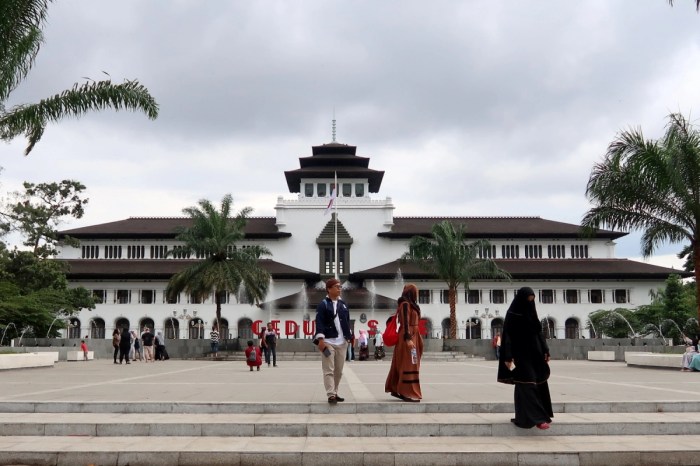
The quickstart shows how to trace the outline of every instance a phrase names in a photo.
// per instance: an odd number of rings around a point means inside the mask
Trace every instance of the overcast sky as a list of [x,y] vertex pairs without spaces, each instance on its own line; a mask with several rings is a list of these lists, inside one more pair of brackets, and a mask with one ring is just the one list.
[[[662,135],[669,112],[680,112],[700,124],[700,18],[692,0],[678,0],[672,8],[666,0],[392,1],[288,1],[60,0],[50,5],[44,45],[29,78],[11,95],[10,105],[38,101],[88,78],[139,79],[160,103],[160,117],[154,122],[139,113],[107,111],[50,126],[29,157],[23,157],[24,139],[0,145],[1,191],[18,190],[23,181],[46,182],[74,179],[86,185],[90,201],[83,219],[62,225],[64,229],[140,216],[182,216],[181,210],[203,198],[218,202],[227,192],[233,195],[236,208],[254,207],[254,216],[273,216],[277,196],[289,197],[283,171],[298,168],[298,157],[311,156],[311,146],[332,142],[331,123],[335,112],[338,142],[358,146],[358,155],[371,158],[370,168],[386,171],[378,198],[392,197],[398,216],[532,216],[578,224],[589,206],[584,191],[591,170],[618,131],[640,126],[648,139]],[[619,258],[640,255],[639,234],[631,234],[616,248]],[[660,248],[660,256],[678,252],[680,244]],[[674,264],[665,257],[656,257],[654,263]]]

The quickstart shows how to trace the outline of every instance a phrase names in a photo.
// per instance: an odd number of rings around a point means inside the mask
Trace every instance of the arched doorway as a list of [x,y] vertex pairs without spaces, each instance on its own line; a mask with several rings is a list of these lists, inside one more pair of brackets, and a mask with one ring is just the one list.
[[221,340],[226,340],[230,339],[229,328],[229,324],[227,319],[221,318],[220,321],[219,328],[219,332]]
[[189,333],[189,339],[204,339],[205,329],[205,324],[201,318],[194,318],[190,320]]
[[498,334],[502,334],[503,328],[503,324],[504,322],[502,318],[494,318],[491,322],[491,333],[492,337]]
[[450,318],[446,318],[442,320],[441,324],[442,338],[446,339],[450,337]]
[[472,317],[465,323],[466,327],[466,339],[481,339],[481,320],[477,317]]
[[70,318],[69,323],[68,334],[68,338],[74,339],[78,339],[82,338],[81,331],[81,323],[79,319],[75,318]]
[[122,329],[129,329],[130,327],[130,323],[128,319],[126,318],[118,318],[115,324],[115,328],[119,329],[121,333]]
[[145,318],[140,321],[140,325],[137,333],[142,334],[146,327],[148,327],[155,336],[156,333],[155,325],[153,319],[149,318]]
[[180,332],[179,331],[179,321],[175,319],[170,318],[164,322],[164,327],[165,331],[164,336],[167,339],[179,339]]
[[565,323],[565,339],[579,339],[579,323],[577,319],[573,318],[568,318]]
[[541,320],[543,334],[546,339],[556,339],[556,331],[555,322],[550,318],[546,318]]
[[251,319],[247,318],[243,318],[238,320],[238,338],[245,340],[253,339],[253,335],[252,326],[253,323]]
[[436,337],[433,332],[433,325],[431,319],[427,318],[422,318],[421,321],[421,326],[425,333],[426,334],[422,336],[425,338],[431,339]]
[[105,339],[105,321],[100,318],[94,318],[89,321],[90,328],[89,332],[90,338],[97,339]]

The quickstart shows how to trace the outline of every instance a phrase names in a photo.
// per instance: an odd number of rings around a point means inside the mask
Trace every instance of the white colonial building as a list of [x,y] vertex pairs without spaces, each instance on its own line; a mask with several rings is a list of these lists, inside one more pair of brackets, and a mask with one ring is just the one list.
[[[337,212],[338,272],[344,284],[343,296],[350,306],[355,330],[383,327],[405,282],[415,282],[420,290],[420,302],[427,338],[440,338],[448,332],[449,314],[446,284],[416,267],[399,261],[413,235],[429,235],[433,223],[445,220],[465,226],[469,238],[489,240],[492,247],[481,252],[511,274],[513,280],[477,280],[457,293],[458,338],[490,338],[495,328],[501,327],[506,310],[517,289],[526,285],[536,290],[539,316],[547,321],[549,338],[589,338],[587,316],[598,309],[632,308],[649,303],[651,290],[657,291],[674,270],[615,257],[615,241],[626,233],[601,230],[592,238],[582,237],[579,226],[535,217],[395,217],[393,199],[372,196],[379,193],[384,172],[370,169],[368,158],[356,156],[356,147],[335,142],[313,147],[312,156],[299,158],[300,167],[285,173],[290,198],[278,197],[275,217],[252,217],[247,224],[245,244],[262,244],[272,251],[272,258],[260,262],[272,275],[271,289],[263,304],[253,305],[237,290],[231,290],[223,296],[221,333],[231,338],[249,338],[262,324],[272,320],[285,338],[308,338],[313,332],[314,308],[324,294],[321,281],[334,275],[335,216],[326,213],[336,173],[338,185]],[[99,303],[94,311],[84,311],[70,319],[69,337],[109,338],[114,327],[154,327],[170,338],[207,338],[216,311],[213,297],[200,301],[184,294],[169,302],[164,293],[170,276],[198,258],[165,254],[176,247],[176,227],[189,225],[188,218],[130,218],[123,220],[60,232],[81,241],[79,247],[63,247],[58,257],[70,266],[68,277],[72,285],[90,288]]]

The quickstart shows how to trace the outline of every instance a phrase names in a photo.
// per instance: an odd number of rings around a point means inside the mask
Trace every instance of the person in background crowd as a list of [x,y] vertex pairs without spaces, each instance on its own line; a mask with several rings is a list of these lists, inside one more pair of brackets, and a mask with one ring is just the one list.
[[136,337],[136,331],[132,330],[133,331],[130,331],[131,344],[130,342],[129,358],[131,361],[135,360],[135,346],[137,338]]
[[114,361],[114,364],[118,364],[117,359],[119,353],[120,341],[121,337],[120,332],[118,328],[115,328],[112,335],[112,345],[114,349],[113,357]]
[[268,322],[266,330],[264,334],[265,344],[264,351],[265,349],[265,360],[269,367],[270,366],[271,358],[273,367],[277,367],[276,360],[276,344],[278,339],[278,335],[273,326],[272,322]]
[[144,356],[144,362],[154,362],[154,349],[153,347],[155,336],[151,331],[149,327],[145,327],[144,331],[141,336],[141,343],[143,348]]
[[382,360],[385,356],[385,352],[384,347],[383,336],[379,328],[375,328],[375,334],[374,341],[375,349],[374,354],[375,360]]
[[157,331],[155,339],[156,360],[165,360],[169,359],[166,348],[165,343],[165,339],[161,331]]
[[143,359],[143,354],[140,340],[136,331],[133,331],[132,338],[133,336],[134,342],[134,353],[135,358],[134,360],[142,361]]
[[504,322],[497,378],[498,382],[514,385],[514,398],[515,418],[510,420],[517,426],[523,428],[531,428],[535,426],[542,430],[549,429],[553,414],[552,405],[547,381],[550,375],[550,352],[542,331],[542,326],[536,311],[534,291],[527,286],[519,289],[508,310]]
[[210,344],[211,348],[212,358],[217,358],[218,354],[220,335],[218,329],[218,325],[214,324],[210,333],[210,340],[211,340]]
[[492,340],[492,346],[495,352],[495,355],[497,361],[500,357],[501,337],[500,331],[496,331],[496,332]]
[[262,353],[260,347],[254,345],[253,341],[249,340],[247,343],[247,347],[245,351],[246,363],[249,367],[252,372],[254,367],[256,367],[258,372],[262,363]]
[[88,361],[88,348],[86,343],[85,340],[81,340],[81,351],[83,352],[84,356],[84,361]]
[[124,359],[126,360],[126,364],[130,364],[129,359],[129,352],[131,345],[131,337],[128,328],[124,327],[121,333],[119,347],[119,363],[121,364]]
[[368,343],[369,343],[367,331],[363,330],[359,330],[359,337],[358,341],[359,347],[359,360],[364,361],[369,359],[369,354]]

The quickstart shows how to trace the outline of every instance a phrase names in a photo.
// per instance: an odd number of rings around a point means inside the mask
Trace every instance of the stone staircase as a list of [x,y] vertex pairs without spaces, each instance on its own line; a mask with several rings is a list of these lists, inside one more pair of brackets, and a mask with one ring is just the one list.
[[536,465],[643,465],[700,464],[700,402],[580,402],[556,403],[554,422],[548,431],[518,429],[511,424],[512,403],[402,403],[398,401],[358,403],[232,403],[0,402],[0,465],[283,465],[360,465],[459,465],[463,464]]

